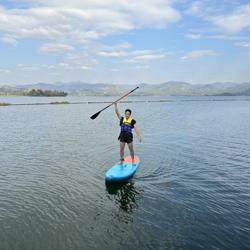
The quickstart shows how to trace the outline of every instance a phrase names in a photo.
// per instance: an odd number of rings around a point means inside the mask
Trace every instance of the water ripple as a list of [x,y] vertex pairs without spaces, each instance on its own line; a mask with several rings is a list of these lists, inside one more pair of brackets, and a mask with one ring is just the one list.
[[[120,104],[120,109],[131,108],[143,138],[143,143],[139,144],[135,138],[135,149],[141,160],[140,166],[133,179],[125,183],[105,185],[104,175],[107,169],[119,160],[119,145],[117,138],[119,131],[119,123],[112,109],[108,109],[94,121],[89,119],[90,115],[103,106],[100,102],[89,105],[49,106],[14,106],[9,109],[0,109],[0,116],[4,118],[0,124],[0,171],[0,220],[1,224],[0,249],[154,249],[245,249],[249,248],[250,166],[249,102],[233,101],[209,101],[206,97],[192,101],[187,98],[175,97],[173,102],[159,103],[153,102],[147,103],[135,102]],[[76,97],[77,101],[91,101],[86,97]]]

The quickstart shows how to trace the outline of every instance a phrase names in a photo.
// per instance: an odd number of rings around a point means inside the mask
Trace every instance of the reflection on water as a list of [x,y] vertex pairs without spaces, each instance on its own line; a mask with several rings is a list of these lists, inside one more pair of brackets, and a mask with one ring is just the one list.
[[131,181],[127,182],[118,182],[114,183],[106,182],[106,189],[108,193],[109,198],[112,199],[112,197],[114,197],[115,203],[118,204],[119,208],[123,210],[128,213],[132,213],[138,206],[137,202],[140,197],[140,192],[136,189],[135,184]]
[[130,181],[126,182],[106,182],[106,190],[107,198],[112,201],[112,202],[117,209],[113,212],[113,216],[115,217],[118,222],[122,223],[122,222],[127,224],[133,221],[133,213],[139,208],[138,203],[139,199],[143,196],[141,195],[142,191],[143,190],[139,190],[132,181],[131,179]]

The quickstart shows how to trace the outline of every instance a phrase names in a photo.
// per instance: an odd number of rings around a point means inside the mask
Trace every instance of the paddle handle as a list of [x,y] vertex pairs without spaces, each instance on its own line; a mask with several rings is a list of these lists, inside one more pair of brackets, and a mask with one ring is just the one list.
[[133,92],[140,87],[138,87],[138,86],[129,92],[120,97],[120,98],[112,103],[110,104],[112,105],[117,102],[119,101]]
[[101,110],[99,111],[102,112],[103,111],[115,103],[119,101],[127,96],[133,92],[140,87],[138,87],[138,86],[129,92],[125,94],[118,99],[107,106]]

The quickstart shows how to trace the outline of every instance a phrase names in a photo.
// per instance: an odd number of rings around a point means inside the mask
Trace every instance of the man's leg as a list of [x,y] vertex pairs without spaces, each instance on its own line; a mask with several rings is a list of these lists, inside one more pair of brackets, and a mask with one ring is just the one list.
[[124,142],[120,142],[120,156],[121,164],[124,160],[124,155],[125,143]]
[[134,163],[134,155],[133,142],[129,143],[128,142],[128,146],[130,153],[130,155],[132,159],[132,163]]

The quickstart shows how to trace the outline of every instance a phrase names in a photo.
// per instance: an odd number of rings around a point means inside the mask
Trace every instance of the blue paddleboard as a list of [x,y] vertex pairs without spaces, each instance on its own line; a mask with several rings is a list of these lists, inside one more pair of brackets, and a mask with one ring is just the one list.
[[126,156],[124,159],[124,162],[121,164],[117,164],[112,167],[106,172],[105,177],[106,181],[123,181],[128,179],[132,177],[135,173],[139,165],[140,161],[138,157],[136,156],[135,155],[134,163],[132,163],[132,160],[130,156]]

